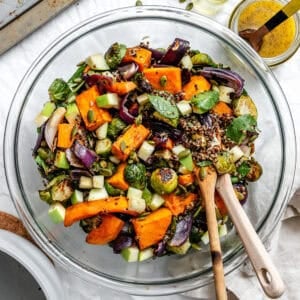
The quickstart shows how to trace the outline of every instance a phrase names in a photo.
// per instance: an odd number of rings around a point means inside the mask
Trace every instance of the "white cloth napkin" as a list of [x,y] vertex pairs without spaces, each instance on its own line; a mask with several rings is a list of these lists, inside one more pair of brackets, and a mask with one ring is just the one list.
[[[117,0],[113,1],[105,0],[100,1],[92,0],[80,0],[63,13],[58,16],[15,47],[0,57],[0,83],[1,87],[0,116],[0,139],[3,145],[4,124],[13,95],[18,85],[26,71],[37,56],[49,43],[65,31],[81,21],[101,12],[120,7],[135,5],[135,0]],[[273,258],[281,273],[287,287],[287,291],[280,299],[300,299],[300,268],[296,266],[300,259],[300,245],[298,239],[298,233],[300,229],[300,194],[298,198],[294,198],[290,203],[277,234],[272,240],[271,248]],[[291,59],[273,70],[281,85],[287,97],[296,125],[298,144],[300,135],[300,106],[298,89],[300,73],[300,50]],[[145,299],[145,297],[129,296],[108,289],[83,282],[77,277],[58,267],[59,273],[64,284],[67,299],[103,299],[107,300],[114,299]],[[267,299],[263,294],[256,278],[244,272],[247,268],[242,268],[225,278],[227,286],[242,300]],[[3,151],[1,146],[0,151],[0,209],[16,215],[16,212],[11,202],[5,180],[3,161]],[[213,285],[199,290],[189,292],[184,295],[157,297],[150,297],[146,299],[189,299],[185,297],[191,296],[197,299],[213,299]],[[210,17],[226,26],[229,16],[238,0],[230,0],[220,8],[219,14]],[[144,5],[167,5],[184,8],[186,4],[181,4],[176,0],[143,0]],[[298,161],[294,191],[300,187],[300,169]]]

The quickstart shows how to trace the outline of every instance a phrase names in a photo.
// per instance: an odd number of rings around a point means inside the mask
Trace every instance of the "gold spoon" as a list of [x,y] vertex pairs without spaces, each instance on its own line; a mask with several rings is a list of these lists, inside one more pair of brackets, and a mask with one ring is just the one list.
[[239,32],[239,36],[246,40],[252,47],[254,50],[259,51],[261,47],[263,41],[263,37],[295,13],[300,9],[300,0],[292,0],[287,4],[263,25],[259,28],[257,30],[253,29],[246,29]]

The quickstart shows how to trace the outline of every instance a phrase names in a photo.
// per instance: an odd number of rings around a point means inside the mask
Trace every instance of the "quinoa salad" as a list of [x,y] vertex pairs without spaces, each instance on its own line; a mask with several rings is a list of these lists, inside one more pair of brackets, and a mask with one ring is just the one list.
[[[257,109],[253,100],[244,87],[244,79],[226,65],[216,62],[206,53],[191,47],[190,42],[177,37],[167,48],[161,49],[144,42],[132,47],[118,42],[111,45],[105,53],[92,54],[79,63],[73,75],[69,79],[55,78],[48,88],[49,98],[35,119],[38,135],[33,151],[33,158],[46,185],[38,191],[40,199],[48,205],[48,215],[53,222],[67,227],[79,225],[86,234],[84,242],[90,245],[109,245],[114,253],[120,254],[129,263],[174,254],[183,255],[190,251],[200,251],[208,242],[207,224],[201,195],[196,179],[197,171],[204,177],[208,168],[214,168],[218,174],[230,174],[234,189],[241,204],[245,203],[248,196],[247,183],[258,180],[262,173],[262,168],[254,157],[256,139],[259,135],[257,124]],[[231,225],[223,199],[215,192],[215,203],[220,237],[225,236]]]

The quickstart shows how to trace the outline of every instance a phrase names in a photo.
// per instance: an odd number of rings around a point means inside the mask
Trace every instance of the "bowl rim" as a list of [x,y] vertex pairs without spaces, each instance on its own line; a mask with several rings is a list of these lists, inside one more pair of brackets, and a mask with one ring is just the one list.
[[[43,250],[62,266],[80,276],[88,276],[88,280],[128,293],[139,295],[166,295],[172,293],[185,292],[208,284],[213,280],[210,268],[200,274],[211,275],[203,280],[199,280],[199,274],[195,274],[183,280],[179,279],[170,282],[147,284],[149,283],[126,281],[117,281],[109,276],[101,276],[76,263],[74,259],[65,256],[63,251],[48,241],[46,237],[39,232],[38,226],[31,216],[31,212],[22,201],[22,191],[18,183],[18,176],[15,166],[15,158],[17,154],[13,149],[16,142],[14,134],[18,131],[19,122],[16,117],[22,112],[24,104],[22,95],[26,95],[31,87],[31,79],[36,78],[42,68],[41,62],[47,62],[47,58],[51,57],[57,52],[62,50],[69,42],[79,38],[93,28],[93,24],[99,27],[115,22],[115,16],[119,20],[151,18],[161,18],[172,20],[177,19],[179,22],[199,27],[199,20],[202,27],[206,25],[206,29],[213,25],[210,32],[222,40],[226,38],[226,42],[247,59],[247,63],[257,72],[257,76],[273,82],[272,92],[266,85],[267,90],[275,99],[280,97],[282,104],[279,108],[279,103],[274,103],[278,116],[287,115],[281,119],[282,128],[290,128],[288,132],[281,131],[282,140],[289,141],[289,153],[283,151],[284,166],[286,170],[282,175],[282,189],[278,190],[278,197],[283,199],[281,205],[275,209],[273,204],[268,217],[272,220],[273,227],[266,232],[263,230],[264,220],[257,230],[263,242],[279,221],[290,195],[294,179],[296,155],[295,130],[287,101],[278,82],[262,59],[248,46],[246,42],[237,36],[234,32],[210,19],[193,12],[167,6],[150,6],[146,6],[121,8],[98,14],[93,17],[81,22],[62,34],[49,45],[35,60],[21,81],[15,93],[9,112],[5,128],[4,147],[4,163],[7,182],[10,194],[16,208],[27,229]],[[234,253],[234,258],[229,259],[225,271],[226,275],[230,273],[242,264],[246,257],[241,245]],[[281,145],[285,149],[287,145]],[[214,32],[217,28],[218,33]]]
[[10,232],[6,230],[0,229],[0,251],[6,254],[18,262],[32,275],[36,282],[40,285],[45,296],[49,299],[62,299],[63,295],[63,289],[57,273],[54,266],[48,258],[43,252],[30,242],[16,234]]

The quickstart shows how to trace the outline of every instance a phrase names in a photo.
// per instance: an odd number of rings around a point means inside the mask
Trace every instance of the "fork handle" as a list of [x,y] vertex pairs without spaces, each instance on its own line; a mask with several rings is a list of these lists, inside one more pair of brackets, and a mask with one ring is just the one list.
[[300,0],[292,0],[287,4],[279,11],[269,20],[266,22],[264,26],[270,31],[272,30],[295,13],[300,9]]

